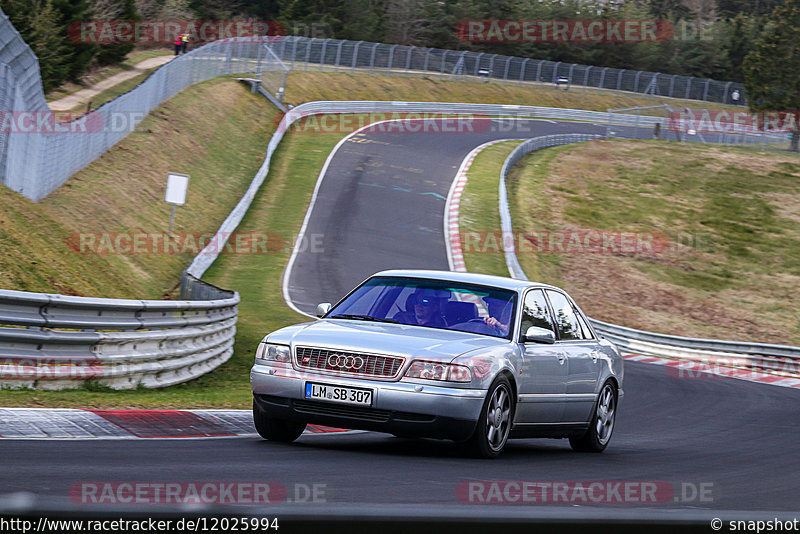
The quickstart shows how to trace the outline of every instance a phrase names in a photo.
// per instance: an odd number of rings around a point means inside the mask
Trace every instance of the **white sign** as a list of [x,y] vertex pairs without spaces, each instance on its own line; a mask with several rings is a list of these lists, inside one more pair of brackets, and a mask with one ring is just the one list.
[[180,174],[178,173],[168,173],[165,197],[165,202],[175,205],[184,205],[186,202],[186,195],[188,187],[189,175]]

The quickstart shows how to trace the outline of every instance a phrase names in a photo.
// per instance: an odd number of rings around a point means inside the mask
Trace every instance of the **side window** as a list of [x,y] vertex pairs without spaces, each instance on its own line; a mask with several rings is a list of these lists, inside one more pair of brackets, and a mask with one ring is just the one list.
[[567,298],[558,291],[547,290],[547,294],[553,308],[561,340],[568,340],[585,339],[576,314]]
[[581,314],[575,309],[575,313],[582,330],[584,339],[593,339],[593,336],[589,327],[587,323]]
[[537,327],[555,331],[543,292],[537,289],[529,291],[526,296],[523,304],[522,321],[522,327],[521,331],[523,335],[529,327]]

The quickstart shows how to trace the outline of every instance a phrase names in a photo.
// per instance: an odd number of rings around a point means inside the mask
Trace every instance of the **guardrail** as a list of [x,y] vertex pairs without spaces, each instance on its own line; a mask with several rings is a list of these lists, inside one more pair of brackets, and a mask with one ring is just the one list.
[[[589,318],[596,331],[617,345],[623,352],[687,360],[711,366],[742,367],[785,376],[800,377],[800,347],[770,344],[682,337],[644,331],[612,324]],[[602,136],[589,136],[577,134],[547,136],[531,139],[517,146],[506,159],[501,170],[499,186],[499,209],[501,220],[501,228],[504,235],[514,235],[506,188],[506,179],[511,168],[524,156],[538,149],[559,145],[590,140]],[[529,280],[516,256],[513,240],[506,242],[505,254],[506,264],[512,278]]]
[[94,298],[0,290],[0,388],[59,389],[78,386],[89,380],[116,389],[165,387],[195,378],[217,367],[232,355],[239,293],[220,289],[201,281],[186,278],[187,293],[196,298],[201,297],[209,300],[184,300],[176,301]]

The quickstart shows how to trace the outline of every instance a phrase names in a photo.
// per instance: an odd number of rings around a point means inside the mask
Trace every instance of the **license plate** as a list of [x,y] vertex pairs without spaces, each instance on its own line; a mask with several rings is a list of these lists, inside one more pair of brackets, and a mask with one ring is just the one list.
[[373,390],[369,389],[348,387],[346,386],[336,386],[325,384],[307,382],[305,386],[305,397],[311,399],[318,399],[333,402],[351,404],[363,406],[371,406],[373,398]]

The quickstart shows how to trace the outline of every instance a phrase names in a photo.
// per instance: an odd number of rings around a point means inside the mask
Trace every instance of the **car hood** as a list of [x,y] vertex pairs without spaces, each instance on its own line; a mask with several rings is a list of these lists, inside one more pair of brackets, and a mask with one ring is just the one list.
[[300,346],[322,347],[355,352],[390,354],[416,358],[446,361],[473,350],[507,344],[509,340],[477,334],[417,326],[338,319],[323,319],[318,321],[289,327],[271,333],[267,338],[270,343],[279,343]]

